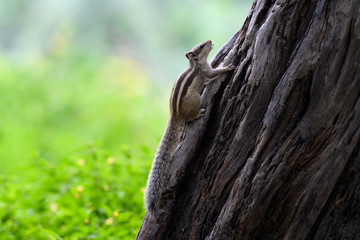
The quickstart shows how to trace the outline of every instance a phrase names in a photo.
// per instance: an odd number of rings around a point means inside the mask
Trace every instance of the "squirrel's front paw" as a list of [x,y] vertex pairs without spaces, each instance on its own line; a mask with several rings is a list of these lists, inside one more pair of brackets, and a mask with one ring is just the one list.
[[235,65],[231,64],[226,67],[230,70],[233,70],[237,67]]

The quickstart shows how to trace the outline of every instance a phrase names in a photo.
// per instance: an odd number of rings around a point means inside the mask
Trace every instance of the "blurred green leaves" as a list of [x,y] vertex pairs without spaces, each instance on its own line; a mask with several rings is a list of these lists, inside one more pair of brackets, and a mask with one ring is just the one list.
[[136,60],[117,56],[100,56],[95,58],[79,52],[60,40],[47,55],[29,62],[17,62],[0,57],[0,171],[8,175],[0,175],[0,239],[133,239],[140,226],[144,211],[142,202],[145,183],[155,149],[166,121],[167,104],[162,94],[154,94],[155,88],[151,85],[146,67],[140,65]]
[[49,55],[26,64],[13,62],[5,59],[0,59],[0,156],[3,172],[7,164],[22,163],[34,156],[44,156],[48,158],[64,157],[83,143],[100,141],[110,149],[115,150],[123,143],[129,144],[138,143],[154,147],[157,143],[160,134],[165,123],[167,109],[163,95],[154,94],[154,88],[151,87],[149,77],[145,67],[139,68],[139,64],[134,60],[110,56],[98,58],[93,58],[68,50],[61,53],[55,51]]
[[147,176],[148,163],[147,159],[152,157],[147,150],[141,147],[131,147],[123,144],[119,156],[111,156],[105,151],[95,145],[88,145],[72,156],[53,163],[39,158],[36,163],[37,175],[24,182],[24,178],[0,176],[0,196],[0,239],[133,239],[139,229],[144,211],[142,205],[143,186]]

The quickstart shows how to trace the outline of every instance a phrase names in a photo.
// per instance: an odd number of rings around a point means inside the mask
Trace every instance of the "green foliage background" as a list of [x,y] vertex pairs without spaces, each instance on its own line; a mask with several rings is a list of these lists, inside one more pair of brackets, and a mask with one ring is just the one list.
[[140,226],[145,213],[142,201],[147,176],[155,151],[164,129],[168,113],[168,99],[172,84],[187,64],[184,53],[200,41],[212,39],[217,49],[241,26],[251,5],[251,1],[236,2],[232,1],[129,1],[99,1],[18,0],[10,1],[0,0],[0,232],[0,239],[134,239]]

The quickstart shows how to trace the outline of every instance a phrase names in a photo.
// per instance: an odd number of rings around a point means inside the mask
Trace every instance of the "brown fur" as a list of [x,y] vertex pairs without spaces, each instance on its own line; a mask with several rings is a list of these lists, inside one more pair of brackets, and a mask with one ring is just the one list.
[[224,68],[212,69],[207,61],[207,58],[212,48],[212,41],[206,41],[198,44],[185,55],[189,60],[189,67],[180,75],[173,88],[170,101],[170,118],[164,135],[161,141],[158,149],[149,175],[145,192],[145,204],[148,212],[155,217],[160,213],[160,202],[162,197],[162,193],[166,190],[166,183],[168,180],[168,173],[173,154],[179,141],[179,137],[185,122],[192,121],[203,116],[205,109],[200,109],[201,101],[201,92],[204,86],[206,77],[212,77],[222,73],[230,71],[234,68],[230,66]]

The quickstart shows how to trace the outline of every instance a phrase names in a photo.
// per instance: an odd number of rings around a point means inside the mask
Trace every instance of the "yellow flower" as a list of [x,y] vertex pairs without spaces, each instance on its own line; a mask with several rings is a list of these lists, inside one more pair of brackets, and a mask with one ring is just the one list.
[[80,166],[84,166],[85,164],[85,160],[83,159],[78,159],[77,164]]
[[119,214],[118,211],[114,211],[113,214],[113,215],[115,218],[118,217]]
[[109,157],[108,159],[107,157],[107,163],[110,165],[114,164],[115,160],[113,157]]
[[107,184],[106,183],[103,187],[105,191],[108,191],[110,188],[111,187]]
[[112,225],[113,223],[113,218],[109,218],[105,220],[105,224],[108,225]]
[[91,223],[89,222],[91,221],[87,218],[83,221],[87,224]]
[[141,190],[140,190],[143,195],[145,192],[145,188],[141,188]]
[[56,203],[51,203],[49,207],[51,212],[55,213],[56,212],[58,211],[58,204]]
[[82,185],[78,185],[76,188],[77,192],[81,193],[82,192],[84,191],[84,187]]

